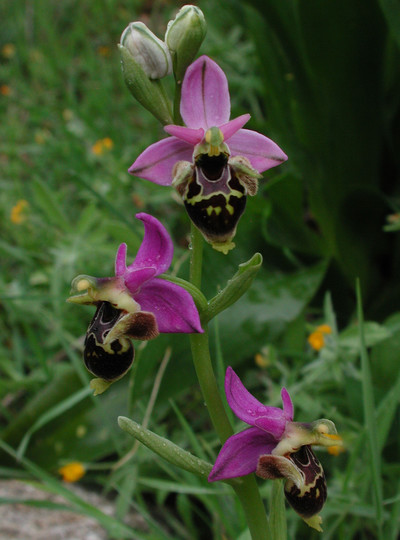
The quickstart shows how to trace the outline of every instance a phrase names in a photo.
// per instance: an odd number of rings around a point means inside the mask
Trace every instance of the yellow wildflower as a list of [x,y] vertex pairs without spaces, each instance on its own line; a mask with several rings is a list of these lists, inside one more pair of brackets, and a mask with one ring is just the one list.
[[12,88],[11,90],[10,86],[4,84],[0,86],[0,94],[4,96],[10,96],[12,93]]
[[319,326],[318,326],[316,330],[317,331],[321,332],[324,334],[331,334],[332,332],[332,331],[331,327],[327,324],[323,324]]
[[99,46],[97,50],[97,51],[100,56],[107,57],[111,56],[111,50],[109,46]]
[[62,116],[65,122],[69,122],[74,119],[74,114],[72,110],[68,109],[64,109],[62,112]]
[[111,150],[113,146],[113,142],[111,138],[107,137],[96,141],[96,142],[92,147],[92,153],[96,155],[101,155],[106,151]]
[[8,59],[14,56],[15,54],[15,48],[14,44],[10,43],[8,43],[4,45],[1,50],[1,53],[3,57]]
[[331,439],[332,440],[336,440],[338,441],[338,445],[331,446],[327,448],[328,452],[332,455],[337,456],[341,453],[346,451],[345,450],[343,443],[342,437],[336,434],[330,434],[324,436],[327,437]]
[[11,210],[10,215],[10,219],[12,223],[16,224],[20,224],[26,220],[26,215],[24,215],[24,211],[29,205],[29,204],[26,200],[22,199],[18,200],[14,207]]
[[269,365],[269,361],[268,360],[263,354],[259,353],[257,353],[254,358],[255,362],[258,367],[264,368],[268,366]]
[[325,341],[323,333],[319,331],[313,331],[308,337],[308,342],[313,349],[317,351],[318,351],[323,348],[324,344],[325,346]]
[[40,129],[35,131],[34,136],[35,143],[41,145],[46,143],[50,136],[50,132],[48,130],[44,129]]
[[341,453],[342,453],[346,451],[344,447],[342,446],[336,445],[338,446],[334,446],[328,447],[328,453],[330,453],[332,455],[337,456]]
[[82,478],[86,472],[84,467],[82,463],[78,462],[72,462],[62,467],[58,471],[62,477],[63,481],[73,483],[71,482],[76,482]]
[[388,223],[392,224],[397,223],[400,221],[400,214],[398,213],[395,213],[388,215],[386,219],[387,219]]
[[331,334],[332,330],[330,326],[326,324],[324,324],[317,327],[315,331],[311,333],[308,337],[308,342],[313,349],[317,351],[321,350],[325,345],[325,334]]
[[141,209],[145,207],[145,202],[142,197],[135,193],[133,193],[132,196],[132,200],[134,205],[139,209]]

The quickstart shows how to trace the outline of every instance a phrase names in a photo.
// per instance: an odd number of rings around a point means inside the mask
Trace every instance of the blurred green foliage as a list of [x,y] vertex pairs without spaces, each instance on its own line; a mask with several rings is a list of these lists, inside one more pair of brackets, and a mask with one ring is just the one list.
[[[81,361],[82,340],[93,311],[65,304],[71,280],[76,274],[111,275],[118,243],[125,241],[133,258],[144,232],[133,216],[139,211],[151,213],[164,222],[176,241],[173,274],[188,277],[188,220],[172,191],[129,176],[126,170],[137,155],[163,133],[157,122],[133,102],[123,83],[116,42],[130,20],[141,19],[160,37],[181,3],[114,0],[28,0],[0,3],[0,165],[1,270],[0,275],[0,392],[1,438],[0,471],[3,476],[18,476],[18,467],[64,497],[73,509],[97,517],[112,537],[196,539],[225,536],[235,540],[244,529],[243,515],[227,490],[172,467],[140,447],[129,462],[120,461],[132,448],[132,440],[117,427],[116,417],[123,414],[143,423],[159,365],[169,345],[173,352],[150,413],[149,428],[212,463],[219,446],[211,428],[194,375],[187,336],[164,336],[137,347],[137,362],[131,375],[112,386],[102,397],[94,398],[86,392],[89,377]],[[232,116],[252,112],[251,126],[276,140],[289,156],[288,163],[267,175],[256,198],[250,199],[236,238],[237,249],[226,257],[205,246],[203,288],[210,299],[257,250],[263,255],[264,263],[248,293],[219,317],[212,327],[212,344],[220,379],[226,364],[233,364],[260,400],[278,406],[280,387],[286,385],[294,399],[297,421],[331,418],[344,436],[349,451],[339,456],[321,455],[328,479],[329,497],[324,513],[324,539],[397,539],[400,529],[398,486],[400,440],[398,436],[400,383],[397,365],[400,333],[399,234],[383,231],[386,215],[398,215],[399,202],[400,7],[389,0],[223,0],[199,2],[208,22],[208,35],[200,51],[216,60],[227,73],[232,99]],[[114,494],[117,519],[133,509],[145,517],[148,530],[137,532],[118,524],[72,496],[56,477],[57,468],[70,460],[84,461],[89,471],[83,481]],[[360,345],[356,311],[355,280],[360,277],[367,323],[362,325],[371,363]],[[334,329],[320,352],[312,351],[305,338],[322,321]],[[374,411],[380,455],[370,453],[367,434],[366,394]],[[288,538],[315,538],[293,512],[288,512]],[[371,483],[384,492],[380,507],[370,488]],[[379,460],[380,481],[374,475],[371,459]],[[361,369],[360,350],[371,371]],[[264,481],[261,489],[267,497],[272,487]],[[374,403],[368,389],[372,380]]]

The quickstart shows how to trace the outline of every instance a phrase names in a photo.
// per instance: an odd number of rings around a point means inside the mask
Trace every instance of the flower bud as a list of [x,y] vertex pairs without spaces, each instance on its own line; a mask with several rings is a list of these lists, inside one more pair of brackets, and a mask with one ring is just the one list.
[[203,13],[198,7],[191,5],[185,5],[180,10],[174,20],[171,20],[168,24],[165,36],[165,41],[172,55],[175,76],[178,81],[182,79],[187,67],[191,64],[203,41],[206,33],[206,22]]
[[151,79],[159,79],[171,73],[172,69],[171,57],[168,49],[164,42],[155,36],[147,27],[143,22],[133,22],[125,29],[121,36],[120,44],[128,50],[135,60],[143,69],[147,76]]

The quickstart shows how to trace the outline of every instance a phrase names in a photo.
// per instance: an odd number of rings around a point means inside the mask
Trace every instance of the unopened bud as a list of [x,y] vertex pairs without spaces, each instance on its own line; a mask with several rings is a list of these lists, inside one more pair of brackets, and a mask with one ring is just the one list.
[[159,79],[171,73],[172,69],[172,65],[170,53],[166,44],[151,32],[143,22],[133,22],[125,29],[121,36],[120,44],[126,48],[132,56],[135,61],[142,67],[147,76],[151,79]]
[[179,11],[174,20],[171,20],[168,24],[165,37],[165,41],[172,55],[175,76],[178,81],[182,79],[187,68],[193,61],[204,39],[206,32],[206,22],[203,13],[198,7],[191,5],[185,5]]
[[142,22],[130,23],[121,36],[121,41],[118,46],[121,54],[122,69],[126,85],[135,99],[158,119],[164,125],[173,123],[170,103],[162,87],[162,82],[160,78],[171,72],[171,57],[166,45],[153,34]]

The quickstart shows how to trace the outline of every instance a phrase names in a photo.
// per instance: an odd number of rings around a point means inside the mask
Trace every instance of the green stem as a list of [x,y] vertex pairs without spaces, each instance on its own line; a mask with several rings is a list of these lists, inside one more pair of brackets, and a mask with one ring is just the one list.
[[176,81],[175,89],[174,102],[173,112],[174,122],[177,125],[183,125],[182,116],[181,118],[180,109],[181,95],[182,81]]
[[172,118],[173,120],[173,107],[171,103],[170,99],[167,93],[164,85],[161,79],[157,79],[159,80],[154,80],[153,79],[152,84],[157,87],[164,102],[166,110],[168,111],[171,120]]
[[193,360],[202,393],[213,425],[222,443],[233,434],[233,431],[223,405],[217,384],[210,357],[209,346],[208,329],[203,326],[204,334],[191,334],[190,337]]
[[279,479],[274,481],[272,487],[272,492],[270,508],[270,526],[272,535],[275,540],[287,540],[287,535],[286,512],[285,507],[284,484],[285,480]]
[[[220,395],[211,360],[209,346],[208,330],[207,325],[203,324],[204,334],[191,334],[190,337],[193,360],[202,393],[213,425],[222,443],[234,433],[228,418]],[[242,505],[250,532],[253,540],[270,540],[269,526],[264,506],[259,493],[255,478],[252,474],[242,478],[240,484],[232,486]],[[191,230],[191,247],[190,280],[196,287],[201,288],[203,239],[201,234],[192,223]]]
[[190,282],[196,286],[201,291],[202,264],[203,244],[203,238],[200,232],[191,221],[191,236],[190,247],[191,251],[190,264]]

